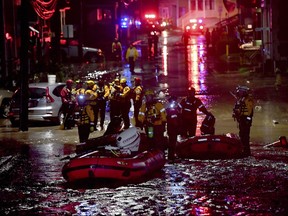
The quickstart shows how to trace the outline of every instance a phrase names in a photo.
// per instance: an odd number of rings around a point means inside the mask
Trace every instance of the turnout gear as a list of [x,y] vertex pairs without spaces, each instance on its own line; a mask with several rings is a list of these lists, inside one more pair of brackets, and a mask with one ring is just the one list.
[[118,39],[119,38],[115,38],[115,39],[112,44],[112,55],[115,61],[120,61],[122,56],[122,46]]
[[96,129],[98,121],[98,114],[100,117],[100,127],[102,131],[104,128],[104,124],[106,108],[106,102],[107,102],[110,91],[109,87],[105,84],[104,83],[102,76],[99,76],[97,85],[94,86],[94,91],[95,91],[97,95],[96,104],[93,108],[95,116],[95,122],[94,120],[95,125],[95,129]]
[[188,96],[181,101],[180,104],[182,108],[181,112],[182,118],[182,130],[183,130],[181,134],[184,136],[194,136],[196,135],[197,123],[197,111],[198,109],[205,114],[208,115],[209,113],[200,99],[195,97],[195,89],[192,87],[188,89]]
[[123,89],[124,88],[120,85],[120,81],[117,77],[112,84],[110,86],[110,92],[108,97],[109,101],[110,109],[110,119],[111,119],[115,116],[120,116],[121,114],[119,107],[121,106],[120,102],[120,98],[119,96]]
[[164,133],[166,125],[167,119],[166,111],[163,104],[161,102],[154,100],[147,102],[147,99],[146,102],[142,104],[142,105],[139,111],[138,119],[139,121],[144,127],[147,135],[150,140],[149,144],[151,148],[156,147],[162,150],[166,150],[164,138]]
[[130,122],[129,113],[131,106],[131,93],[132,91],[128,85],[127,85],[125,77],[124,79],[123,77],[120,81],[122,88],[123,88],[121,93],[119,94],[120,102],[120,107],[121,115],[124,121],[124,129],[126,129],[130,127]]
[[233,111],[232,117],[237,120],[239,128],[239,136],[244,147],[244,153],[247,157],[251,154],[250,147],[250,129],[252,125],[253,114],[254,110],[254,100],[252,94],[250,90],[247,86],[238,86],[236,89],[236,101],[234,106]]
[[132,42],[127,50],[126,55],[126,59],[129,63],[129,68],[131,73],[134,73],[135,63],[135,62],[139,55],[137,50],[134,46]]
[[135,76],[134,82],[135,86],[134,86],[132,98],[133,100],[134,112],[135,126],[137,127],[141,127],[141,125],[138,119],[138,116],[140,108],[142,104],[143,92],[143,87],[141,85],[141,79],[136,77]]
[[168,148],[168,159],[170,160],[174,160],[175,158],[175,151],[177,139],[178,134],[180,133],[181,123],[181,107],[179,103],[177,102],[177,98],[172,96],[169,100],[169,103],[167,107],[166,106],[167,120],[167,134],[169,139]]

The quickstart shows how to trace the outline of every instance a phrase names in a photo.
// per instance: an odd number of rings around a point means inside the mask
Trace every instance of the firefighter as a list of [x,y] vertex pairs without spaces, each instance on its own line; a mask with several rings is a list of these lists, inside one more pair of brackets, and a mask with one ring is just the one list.
[[169,139],[168,146],[168,160],[175,160],[175,151],[177,139],[177,137],[180,133],[181,123],[181,106],[177,101],[177,97],[173,96],[171,96],[168,101],[169,103],[167,107],[166,106],[167,120],[167,134]]
[[110,108],[110,119],[111,119],[116,116],[120,116],[121,115],[120,108],[120,100],[119,96],[122,91],[122,86],[120,84],[120,80],[117,78],[115,78],[115,79],[110,85],[109,98],[108,96]]
[[185,137],[191,137],[196,135],[197,123],[197,110],[198,110],[207,115],[211,114],[209,113],[200,99],[195,97],[195,92],[196,94],[195,88],[191,87],[188,90],[188,94],[186,98],[182,99],[180,103],[181,107],[182,107],[181,114],[182,130],[181,135]]
[[[86,83],[87,86],[85,92],[85,97],[88,108],[86,108],[86,110],[88,113],[88,114],[90,121],[89,123],[90,127],[90,132],[92,132],[94,131],[96,126],[95,125],[95,117],[94,108],[96,105],[97,94],[93,89],[95,85],[95,82],[92,80],[88,80]],[[91,111],[92,109],[92,113],[90,113]]]
[[63,124],[61,125],[61,129],[63,126],[63,129],[71,129],[71,128],[73,125],[72,121],[72,117],[74,112],[75,104],[75,100],[72,93],[73,80],[69,79],[66,82],[66,86],[62,89],[60,93],[62,102],[62,107],[61,109],[64,115]]
[[98,81],[93,90],[97,93],[96,105],[94,107],[95,122],[95,127],[97,127],[98,121],[98,114],[100,117],[100,130],[102,131],[104,128],[104,122],[105,118],[106,106],[109,94],[109,88],[104,82],[104,80],[102,76],[101,75],[98,77]]
[[141,84],[141,79],[135,76],[134,81],[133,95],[132,100],[133,98],[134,114],[135,126],[137,127],[141,127],[141,125],[138,119],[139,110],[142,104],[143,94],[143,86]]
[[135,62],[139,55],[138,51],[137,50],[133,44],[134,43],[130,43],[130,45],[128,49],[127,48],[126,57],[127,62],[128,60],[129,66],[129,67],[131,74],[135,74],[134,67],[135,69]]
[[72,89],[72,93],[74,97],[76,100],[76,106],[78,102],[77,101],[77,96],[81,94],[84,94],[85,92],[85,88],[83,86],[84,83],[82,82],[84,81],[78,80],[75,81],[76,85],[75,88]]
[[232,117],[237,121],[239,129],[239,136],[244,147],[244,156],[249,156],[251,155],[250,144],[250,129],[252,125],[252,121],[254,108],[254,100],[250,90],[247,86],[238,86],[236,89],[236,101],[234,106],[233,111]]
[[131,88],[127,85],[127,81],[125,78],[121,78],[120,83],[122,90],[123,91],[119,94],[120,102],[121,117],[123,118],[124,124],[124,129],[126,129],[130,127],[130,122],[129,113],[131,106],[131,102],[132,96],[131,98],[132,92]]
[[145,91],[145,98],[141,107],[139,111],[138,119],[139,121],[143,126],[145,130],[147,137],[149,141],[150,148],[156,147],[164,151],[166,147],[165,148],[164,134],[167,120],[167,116],[165,108],[163,104],[159,101],[155,99],[155,95],[154,91],[149,89]]

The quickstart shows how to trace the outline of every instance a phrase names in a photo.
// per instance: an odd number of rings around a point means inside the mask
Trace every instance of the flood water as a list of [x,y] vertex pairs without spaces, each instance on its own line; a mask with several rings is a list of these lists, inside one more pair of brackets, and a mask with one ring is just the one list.
[[[266,147],[268,143],[273,142],[287,130],[287,108],[284,102],[268,97],[263,96],[263,91],[258,88],[256,92],[258,108],[255,112],[253,125],[251,131],[251,146],[252,156],[246,158],[223,160],[204,160],[188,159],[166,164],[162,170],[138,182],[93,182],[78,184],[68,184],[62,176],[61,171],[65,161],[61,161],[60,157],[74,152],[78,137],[76,128],[68,131],[59,130],[59,126],[37,127],[31,127],[28,132],[18,132],[13,128],[1,128],[1,146],[5,146],[7,151],[1,153],[9,155],[10,151],[19,153],[9,162],[14,164],[14,169],[8,173],[2,172],[0,188],[0,215],[105,215],[109,216],[120,215],[205,215],[288,215],[288,148],[274,146]],[[163,57],[162,73],[143,77],[146,83],[153,81],[161,89],[167,89],[179,97],[184,96],[185,89],[192,84],[196,87],[199,96],[207,107],[216,117],[216,134],[237,133],[238,129],[231,116],[231,112],[234,99],[228,92],[239,83],[247,83],[247,79],[243,80],[239,77],[217,77],[208,73],[204,62],[205,56],[202,50],[201,39],[191,42],[188,54],[188,68],[183,75],[183,63],[179,64],[173,62],[182,62],[184,56],[180,52],[184,48],[165,46],[164,36],[162,50],[168,52]],[[255,87],[261,83],[270,81],[261,81],[250,80],[250,85]],[[199,123],[204,117],[199,113]],[[272,123],[275,119],[279,121],[277,125]],[[272,114],[271,110],[277,111]]]
[[288,183],[287,150],[280,147],[263,148],[263,145],[252,145],[253,156],[241,159],[219,160],[198,160],[190,159],[177,161],[173,164],[166,163],[162,171],[154,174],[148,178],[136,183],[114,183],[100,182],[77,184],[69,184],[62,178],[61,171],[63,164],[55,155],[56,149],[50,155],[44,150],[40,150],[46,145],[51,148],[51,144],[45,144],[38,147],[34,145],[19,157],[16,168],[10,178],[3,181],[0,187],[1,203],[1,215],[288,215]]

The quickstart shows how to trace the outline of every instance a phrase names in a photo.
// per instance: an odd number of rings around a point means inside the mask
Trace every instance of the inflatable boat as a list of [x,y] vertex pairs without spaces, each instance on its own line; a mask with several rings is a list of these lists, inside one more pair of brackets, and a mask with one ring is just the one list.
[[98,179],[121,180],[126,181],[135,180],[148,175],[162,168],[166,164],[164,152],[156,149],[152,150],[144,150],[140,147],[140,143],[144,141],[141,138],[141,134],[137,128],[132,127],[118,134],[107,137],[105,136],[90,140],[89,142],[77,145],[76,150],[76,155],[71,158],[69,162],[65,164],[62,170],[63,177],[69,182],[84,180]]
[[112,180],[131,181],[136,180],[143,177],[148,176],[154,172],[163,168],[165,164],[165,156],[163,152],[159,150],[155,149],[156,150],[145,151],[140,153],[133,157],[118,157],[104,156],[98,151],[93,151],[82,156],[78,158],[71,159],[68,163],[65,164],[62,170],[63,177],[69,182],[82,181],[80,180],[107,179]]
[[179,158],[204,159],[225,159],[238,158],[243,157],[243,146],[238,136],[234,134],[227,134],[225,135],[207,135],[190,137],[186,139],[178,140],[176,148],[176,153]]

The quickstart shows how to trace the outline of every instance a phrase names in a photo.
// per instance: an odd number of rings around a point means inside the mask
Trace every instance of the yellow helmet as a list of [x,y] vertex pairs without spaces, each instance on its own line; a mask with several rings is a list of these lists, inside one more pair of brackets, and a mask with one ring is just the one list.
[[93,80],[89,80],[86,82],[87,86],[91,87],[95,84]]
[[120,83],[121,84],[123,84],[127,82],[125,78],[121,78]]

